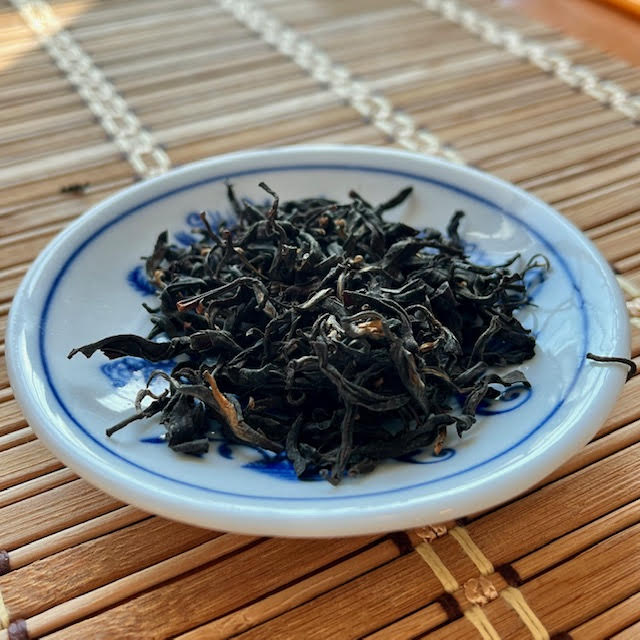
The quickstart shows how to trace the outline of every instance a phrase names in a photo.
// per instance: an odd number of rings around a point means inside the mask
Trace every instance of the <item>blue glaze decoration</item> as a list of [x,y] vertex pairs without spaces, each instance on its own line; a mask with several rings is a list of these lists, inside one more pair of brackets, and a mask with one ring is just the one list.
[[186,247],[189,247],[197,241],[196,237],[185,231],[179,231],[174,234],[175,238],[178,243]]
[[[505,390],[498,398],[491,401],[485,401],[481,402],[476,411],[477,415],[489,416],[512,412],[522,406],[531,399],[533,394],[532,390],[525,387],[516,387]],[[502,402],[505,406],[500,406]]]
[[[259,459],[242,465],[243,468],[262,473],[282,480],[299,482],[299,480],[294,470],[293,464],[289,461],[284,452],[277,454],[259,450],[262,457]],[[306,476],[302,480],[311,481],[319,481],[324,479],[318,474]]]
[[100,366],[100,370],[110,381],[115,388],[120,388],[126,386],[138,374],[146,381],[153,371],[159,369],[167,372],[171,372],[175,365],[175,361],[167,361],[154,363],[140,358],[128,356],[105,363]]
[[[216,231],[219,225],[223,222],[232,223],[236,222],[237,219],[234,213],[228,212],[223,214],[221,211],[217,210],[213,211],[207,210],[205,212],[207,220],[214,231]],[[190,229],[200,229],[204,228],[204,224],[200,216],[201,212],[192,211],[187,214],[185,220],[186,223]]]
[[197,228],[204,228],[204,225],[200,217],[200,212],[193,211],[186,214],[186,222],[189,227],[194,229]]
[[138,265],[128,272],[126,279],[128,284],[135,290],[145,296],[153,295],[155,292],[155,288],[149,281],[142,266]]
[[[406,171],[352,164],[309,163],[255,168],[213,176],[175,188],[141,202],[119,214],[104,224],[81,242],[66,260],[54,278],[41,312],[39,344],[40,357],[46,382],[60,407],[69,419],[89,440],[115,458],[144,472],[172,483],[209,493],[243,499],[272,501],[285,500],[292,502],[323,502],[336,499],[347,500],[405,492],[465,474],[486,465],[520,447],[544,426],[561,408],[575,386],[584,365],[589,333],[589,320],[585,310],[585,302],[576,278],[563,256],[548,239],[526,221],[487,198],[462,187],[434,178]],[[77,257],[100,235],[137,211],[171,196],[199,186],[224,181],[237,177],[278,172],[315,170],[343,170],[398,177],[434,185],[475,201],[504,216],[524,228],[541,243],[546,254],[563,272],[571,283],[576,299],[576,307],[581,316],[580,352],[576,359],[576,368],[566,391],[540,422],[532,427],[523,437],[502,451],[463,469],[442,476],[387,490],[329,497],[301,497],[266,494],[262,495],[253,495],[213,488],[182,480],[148,468],[113,449],[101,438],[95,437],[73,414],[62,398],[52,378],[47,356],[46,344],[48,315],[57,290],[64,276]]]
[[217,451],[220,456],[224,458],[229,460],[233,459],[233,452],[231,446],[227,443],[223,443],[218,446]]
[[[293,465],[284,452],[276,454],[259,448],[255,449],[251,449],[259,454],[260,458],[253,460],[242,465],[243,468],[258,472],[284,480],[298,480]],[[234,460],[234,455],[233,447],[243,445],[232,445],[226,442],[222,442],[217,448],[217,453],[222,457],[229,460]],[[303,480],[323,480],[318,474],[307,476]]]
[[141,438],[139,441],[142,443],[157,444],[166,444],[166,438],[163,436],[156,436],[155,437],[151,437]]
[[535,267],[526,272],[523,279],[527,292],[527,302],[531,303],[540,292],[544,283],[545,283],[548,278],[549,273],[545,268],[539,267]]

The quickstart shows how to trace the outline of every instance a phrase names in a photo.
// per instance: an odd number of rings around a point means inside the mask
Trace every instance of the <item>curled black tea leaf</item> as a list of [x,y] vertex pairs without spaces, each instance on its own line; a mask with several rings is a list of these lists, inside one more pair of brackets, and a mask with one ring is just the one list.
[[603,356],[598,355],[591,353],[587,353],[586,358],[597,362],[604,363],[617,363],[626,365],[629,369],[627,374],[626,381],[629,381],[632,377],[636,375],[637,371],[637,367],[636,363],[632,360],[627,358]]

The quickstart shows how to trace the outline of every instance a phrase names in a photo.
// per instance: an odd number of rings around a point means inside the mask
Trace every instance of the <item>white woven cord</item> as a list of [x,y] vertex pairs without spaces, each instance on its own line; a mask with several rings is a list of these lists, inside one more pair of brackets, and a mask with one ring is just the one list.
[[531,39],[527,39],[515,29],[507,27],[457,0],[414,0],[421,6],[458,25],[489,43],[528,61],[546,72],[551,73],[563,82],[621,113],[635,122],[640,122],[640,95],[633,95],[617,83],[602,79],[587,66],[575,64],[568,58],[553,49],[553,47]]
[[65,31],[48,3],[43,0],[10,0],[25,21],[35,33],[40,43],[60,69],[74,86],[103,128],[112,138],[139,176],[150,177],[164,172],[170,168],[171,162],[168,156],[148,131],[144,129],[139,120],[103,73],[77,43],[69,32]]
[[287,56],[319,82],[327,84],[332,91],[347,102],[364,117],[370,119],[373,125],[404,147],[413,151],[440,155],[453,162],[462,163],[462,159],[456,151],[442,143],[438,137],[424,128],[417,128],[416,123],[410,115],[397,111],[386,97],[374,93],[366,83],[355,79],[346,67],[336,63],[323,51],[307,38],[284,24],[270,13],[256,3],[249,0],[218,0],[219,6],[232,15],[241,23],[260,36],[266,42],[281,53]]

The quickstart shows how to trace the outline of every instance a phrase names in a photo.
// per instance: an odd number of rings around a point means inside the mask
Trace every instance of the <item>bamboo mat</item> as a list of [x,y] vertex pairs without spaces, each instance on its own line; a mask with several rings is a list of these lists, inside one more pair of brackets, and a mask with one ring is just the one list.
[[[587,233],[621,274],[630,298],[640,291],[640,127],[633,121],[640,105],[630,97],[640,92],[640,71],[485,0],[471,2],[390,0],[265,0],[262,4],[201,0],[57,0],[50,3],[0,0],[0,335],[4,333],[11,298],[32,259],[71,220],[115,190],[169,166],[232,150],[302,142],[370,143],[436,151],[494,173],[550,202]],[[202,530],[155,517],[106,496],[62,466],[38,443],[11,395],[4,359],[0,363],[0,640],[38,638],[67,640],[102,639],[326,638],[410,639],[640,639],[640,376],[630,381],[613,413],[591,444],[536,488],[500,508],[459,521],[391,535],[325,540],[263,539]],[[60,193],[61,186],[89,182],[84,194]],[[634,329],[633,354],[640,355],[640,330]],[[640,315],[640,302],[631,301],[629,310]],[[559,53],[549,64],[547,46]]]

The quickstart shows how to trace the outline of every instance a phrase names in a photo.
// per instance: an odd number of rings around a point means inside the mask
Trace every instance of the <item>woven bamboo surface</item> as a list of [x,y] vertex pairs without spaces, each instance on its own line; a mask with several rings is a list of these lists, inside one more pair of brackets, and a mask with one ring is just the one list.
[[[264,539],[207,531],[155,517],[108,497],[64,467],[37,441],[12,396],[4,361],[0,359],[0,627],[0,639],[131,639],[298,638],[441,639],[640,638],[640,376],[631,380],[606,424],[586,448],[526,495],[494,510],[454,523],[390,535],[328,540]],[[520,185],[555,206],[589,235],[631,286],[640,284],[640,127],[626,115],[410,0],[269,0],[261,4],[271,15],[309,38],[364,83],[455,149],[467,162]],[[174,165],[231,150],[303,142],[397,144],[373,121],[366,121],[353,106],[214,2],[206,0],[59,0],[49,3],[61,24],[113,84]],[[12,295],[36,254],[70,221],[97,201],[138,179],[130,164],[9,0],[0,0],[0,331],[3,336]],[[548,43],[579,64],[635,93],[640,92],[640,71],[484,0],[473,0],[474,8],[531,38]],[[60,193],[63,185],[90,182],[85,194]],[[634,329],[633,354],[640,355],[640,330]]]

